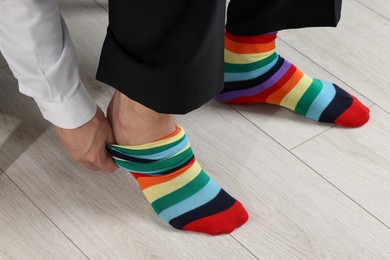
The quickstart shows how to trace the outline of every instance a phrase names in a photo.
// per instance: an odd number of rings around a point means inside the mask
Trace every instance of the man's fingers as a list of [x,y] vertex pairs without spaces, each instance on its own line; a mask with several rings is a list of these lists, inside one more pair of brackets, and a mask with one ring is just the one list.
[[107,172],[109,172],[111,173],[118,169],[119,167],[113,162],[112,158],[106,155],[104,159],[102,160],[101,164],[98,165],[101,169]]
[[99,167],[104,171],[109,172],[113,172],[119,168],[114,162],[112,158],[104,151],[103,151],[100,158],[101,158],[100,162],[96,165]]
[[[119,167],[115,164],[113,160],[104,149],[104,150],[101,155],[102,161],[101,159],[101,164],[99,164],[99,168],[100,166],[104,171],[111,172],[111,173],[118,169]],[[111,129],[111,127],[107,133],[106,140],[105,144],[114,144],[116,143]]]
[[114,137],[111,129],[110,128],[107,134],[106,140],[106,144],[115,144],[116,142],[115,143],[115,139]]
[[92,163],[87,161],[81,161],[80,163],[87,168],[93,171],[99,171],[100,169],[99,167]]

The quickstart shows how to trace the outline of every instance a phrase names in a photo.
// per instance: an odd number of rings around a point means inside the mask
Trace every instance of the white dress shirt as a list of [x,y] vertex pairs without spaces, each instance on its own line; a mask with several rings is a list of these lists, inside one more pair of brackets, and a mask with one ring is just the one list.
[[0,49],[15,77],[19,83],[19,92],[34,98],[45,119],[62,128],[76,128],[88,122],[96,113],[96,106],[80,79],[74,48],[65,23],[59,12],[58,5],[58,0],[0,0]]

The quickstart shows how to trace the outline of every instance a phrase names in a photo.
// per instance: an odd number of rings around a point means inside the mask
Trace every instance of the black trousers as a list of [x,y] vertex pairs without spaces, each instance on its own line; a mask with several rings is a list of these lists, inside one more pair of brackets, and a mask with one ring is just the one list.
[[[168,1],[146,0],[109,0],[109,24],[106,37],[101,54],[97,75],[97,79],[115,88],[130,98],[160,113],[184,114],[199,107],[217,95],[223,88],[224,36],[225,20],[225,0],[172,0]],[[341,0],[231,0],[228,8],[226,30],[232,34],[242,36],[254,35],[286,29],[321,26],[336,26],[340,18]]]

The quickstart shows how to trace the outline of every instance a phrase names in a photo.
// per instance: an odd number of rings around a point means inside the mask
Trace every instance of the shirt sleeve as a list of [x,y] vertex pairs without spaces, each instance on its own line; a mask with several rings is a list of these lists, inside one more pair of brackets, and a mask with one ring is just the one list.
[[19,92],[34,98],[45,119],[62,128],[76,128],[86,123],[95,115],[97,107],[80,79],[78,66],[75,56],[74,47],[65,23],[59,12],[58,0],[0,0],[0,49],[19,84]]

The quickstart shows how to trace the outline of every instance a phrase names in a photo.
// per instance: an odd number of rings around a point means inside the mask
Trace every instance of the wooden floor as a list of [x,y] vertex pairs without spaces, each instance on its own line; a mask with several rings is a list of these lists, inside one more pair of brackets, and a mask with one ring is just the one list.
[[[42,119],[33,101],[17,92],[17,84],[5,62],[0,59],[0,259],[242,259],[390,259],[390,6],[387,0],[345,0],[342,20],[338,28],[317,28],[281,32],[278,44],[279,52],[311,75],[333,81],[345,87],[371,108],[371,120],[365,127],[348,129],[312,122],[281,108],[265,105],[243,107],[223,105],[213,101],[177,121],[187,129],[198,159],[206,171],[227,190],[244,203],[251,215],[248,223],[231,234],[216,237],[176,231],[158,219],[129,174],[119,170],[113,174],[93,173],[73,163],[63,151],[51,126]],[[107,25],[107,5],[105,0],[63,0],[61,8],[76,46],[82,77],[96,101],[105,108],[114,90],[94,80],[100,50]]]

